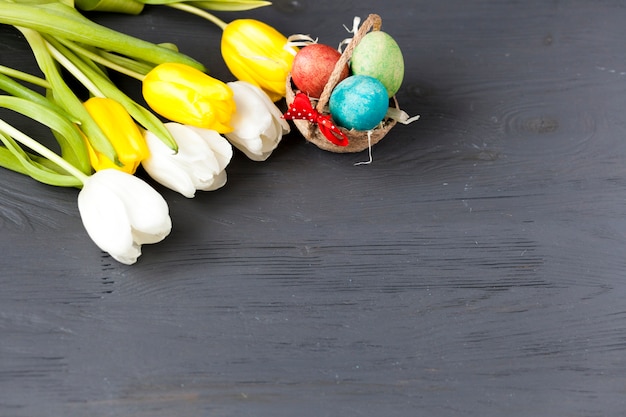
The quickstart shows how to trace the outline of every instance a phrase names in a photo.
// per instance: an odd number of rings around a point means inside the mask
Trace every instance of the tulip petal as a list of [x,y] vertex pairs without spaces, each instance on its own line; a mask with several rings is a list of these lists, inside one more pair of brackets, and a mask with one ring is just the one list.
[[150,157],[146,159],[142,162],[143,167],[153,179],[168,188],[178,192],[188,198],[193,198],[195,194],[196,189],[193,182],[187,173],[183,170],[175,157],[176,153],[150,132],[146,132],[145,137],[149,148],[151,152]]
[[226,167],[221,165],[216,157],[215,151],[208,139],[214,136],[219,140],[223,140],[217,132],[210,130],[180,125],[170,125],[169,128],[172,133],[178,140],[181,145],[181,149],[179,151],[180,157],[190,163],[190,167],[199,179],[204,180],[211,178]]
[[171,220],[169,216],[169,209],[166,202],[160,194],[146,183],[137,177],[130,175],[124,181],[123,185],[117,190],[117,194],[125,206],[133,231],[134,241],[139,244],[159,242],[171,232]]
[[209,145],[218,164],[218,168],[217,171],[220,172],[224,170],[232,158],[233,152],[232,147],[227,140],[220,135],[215,131],[189,126],[190,129],[197,133],[199,137],[203,139],[205,143]]

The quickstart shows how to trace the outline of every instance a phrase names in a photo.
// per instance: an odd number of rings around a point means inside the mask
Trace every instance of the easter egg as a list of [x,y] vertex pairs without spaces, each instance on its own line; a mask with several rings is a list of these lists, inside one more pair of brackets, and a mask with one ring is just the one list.
[[[299,90],[314,98],[319,98],[321,95],[325,86],[341,55],[337,50],[327,45],[315,43],[305,46],[299,50],[294,59],[292,66],[291,76],[294,83]],[[349,75],[349,66],[346,64],[340,78],[341,81]]]
[[354,48],[350,65],[353,74],[366,75],[376,78],[384,85],[388,92],[388,97],[394,96],[401,86],[404,76],[404,61],[402,53],[396,41],[387,33],[380,31],[373,31],[366,34]]
[[353,75],[340,82],[334,89],[329,100],[329,109],[334,122],[338,125],[349,129],[364,130],[371,130],[382,121],[386,114],[389,106],[389,99],[386,89],[382,83],[373,77],[361,75]]

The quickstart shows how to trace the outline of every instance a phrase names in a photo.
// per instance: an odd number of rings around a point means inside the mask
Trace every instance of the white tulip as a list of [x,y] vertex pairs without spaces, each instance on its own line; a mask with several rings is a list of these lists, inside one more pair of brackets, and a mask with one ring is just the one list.
[[172,122],[164,124],[174,138],[178,146],[178,152],[173,151],[151,132],[147,131],[144,134],[151,155],[142,161],[143,167],[152,178],[161,184],[189,198],[194,197],[196,190],[210,191],[222,187],[226,182],[227,178],[225,169],[232,157],[233,152],[231,144],[215,131],[177,123]]
[[233,92],[236,105],[236,110],[231,119],[231,126],[235,129],[225,135],[228,140],[251,159],[257,161],[263,161],[267,159],[280,142],[283,135],[289,133],[290,127],[286,120],[282,119],[282,113],[266,94],[258,87],[243,81],[236,81],[227,83]]
[[114,169],[104,169],[97,172],[86,179],[82,188],[78,195],[78,206],[84,227],[95,244],[119,262],[130,265],[136,262],[141,253],[141,245],[160,242],[169,234],[172,226],[167,203],[160,194],[144,181],[133,175]]

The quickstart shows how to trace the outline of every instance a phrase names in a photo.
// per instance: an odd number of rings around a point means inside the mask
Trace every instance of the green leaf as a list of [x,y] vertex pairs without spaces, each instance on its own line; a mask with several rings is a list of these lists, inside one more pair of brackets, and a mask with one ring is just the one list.
[[4,74],[4,75],[20,81],[44,88],[49,88],[49,85],[45,79],[30,74],[13,68],[2,65],[0,65],[0,73]]
[[[113,161],[117,161],[117,155],[113,147],[107,138],[85,108],[82,102],[64,81],[54,60],[48,51],[45,41],[40,34],[32,30],[23,28],[19,28],[26,38],[31,47],[40,68],[50,84],[54,101],[63,107],[79,121],[81,129],[87,136],[90,143],[94,149],[103,154]],[[91,167],[88,161],[80,161],[79,169],[85,173],[91,172]]]
[[271,5],[271,1],[255,0],[208,0],[204,1],[182,0],[141,0],[143,3],[153,5],[164,5],[180,3],[183,4],[188,4],[197,7],[209,10],[222,11],[243,11]]
[[0,107],[9,109],[39,122],[48,127],[56,133],[55,137],[57,140],[61,149],[61,154],[64,159],[76,167],[87,167],[83,172],[88,173],[92,172],[89,163],[89,158],[83,137],[76,125],[66,118],[63,114],[44,104],[37,103],[24,98],[0,95]]
[[83,16],[80,12],[73,8],[57,2],[38,4],[11,3],[4,0],[0,0],[0,23],[28,28],[40,32],[86,44],[132,57],[156,64],[167,62],[176,62],[188,65],[204,71],[205,67],[201,63],[186,55],[122,33],[96,23]]
[[0,146],[0,166],[31,177],[36,180],[43,183],[56,186],[71,187],[82,187],[82,181],[74,176],[64,173],[58,172],[47,165],[48,159],[45,164],[40,162],[42,158],[27,152],[22,149],[10,136],[0,133],[0,141],[6,146]]
[[271,1],[248,0],[235,0],[231,1],[227,0],[208,0],[206,1],[189,1],[188,4],[204,9],[218,11],[244,11],[272,5]]
[[62,113],[68,118],[72,117],[64,109],[41,94],[17,82],[11,78],[5,75],[0,73],[0,89],[14,96],[23,98],[36,103],[49,107],[58,113]]
[[136,15],[142,12],[144,5],[143,3],[135,0],[75,0],[76,7],[82,10],[87,11],[112,12],[127,14]]
[[106,60],[116,65],[123,67],[132,71],[136,73],[144,75],[154,68],[153,64],[146,63],[142,61],[138,61],[134,59],[103,51],[99,51],[98,54]]
[[105,96],[115,100],[124,106],[126,110],[139,124],[159,137],[166,145],[175,150],[178,148],[175,140],[160,120],[151,112],[137,103],[124,93],[102,72],[95,70],[86,56],[80,57],[76,55],[68,48],[64,45],[71,46],[71,43],[65,42],[61,43],[53,40],[51,40],[54,46],[70,60],[101,92]]

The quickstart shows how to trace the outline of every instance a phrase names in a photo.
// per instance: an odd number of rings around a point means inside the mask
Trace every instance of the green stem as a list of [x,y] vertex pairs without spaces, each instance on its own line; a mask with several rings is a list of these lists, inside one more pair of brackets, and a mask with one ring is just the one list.
[[93,95],[99,97],[104,97],[104,95],[96,85],[65,56],[60,52],[52,45],[49,42],[45,41],[45,45],[52,56],[58,62],[69,72]]
[[122,33],[96,23],[85,17],[72,7],[56,2],[38,4],[16,3],[0,0],[0,23],[28,28],[40,32],[67,39],[108,50],[112,50],[125,55],[156,64],[167,62],[176,62],[186,64],[201,70],[207,70],[202,64],[190,57],[181,53]]
[[95,62],[111,69],[118,72],[141,81],[145,78],[145,75],[139,73],[117,64],[96,53],[93,52],[73,42],[68,41],[64,39],[58,39],[58,41],[68,48],[78,53]]
[[24,81],[29,83],[46,89],[50,88],[49,84],[46,80],[36,76],[2,65],[0,65],[0,73],[19,80]]
[[54,96],[57,103],[66,109],[69,114],[79,121],[81,128],[86,135],[93,148],[121,166],[114,148],[95,121],[84,107],[82,102],[65,82],[58,68],[54,59],[51,55],[46,46],[46,42],[41,34],[35,31],[21,27],[16,27],[23,33],[31,48],[35,56],[37,63],[51,85]]
[[72,42],[63,43],[57,39],[49,38],[49,42],[63,55],[67,57],[76,66],[78,71],[86,77],[102,92],[103,96],[117,101],[122,104],[132,117],[147,130],[151,131],[164,142],[167,146],[176,151],[178,146],[174,138],[164,125],[162,121],[151,112],[133,100],[123,92],[108,78],[104,72],[98,70],[98,69],[88,57],[79,57],[70,49]]
[[89,176],[84,173],[61,157],[60,156],[27,135],[0,119],[0,130],[13,138],[25,146],[38,153],[42,156],[53,162],[68,173],[80,180],[83,184],[88,180]]
[[[57,112],[66,115],[70,120],[75,121],[64,109],[41,94],[23,85],[6,75],[4,71],[0,71],[0,89],[6,92],[10,95],[23,98],[33,102],[41,104],[54,109]],[[12,73],[11,71],[7,71],[7,73]],[[29,75],[24,73],[20,74]],[[15,71],[19,73],[21,71]]]
[[166,5],[172,8],[177,9],[196,15],[205,19],[217,25],[220,29],[224,30],[227,25],[227,23],[210,13],[197,7],[182,3],[171,3]]

